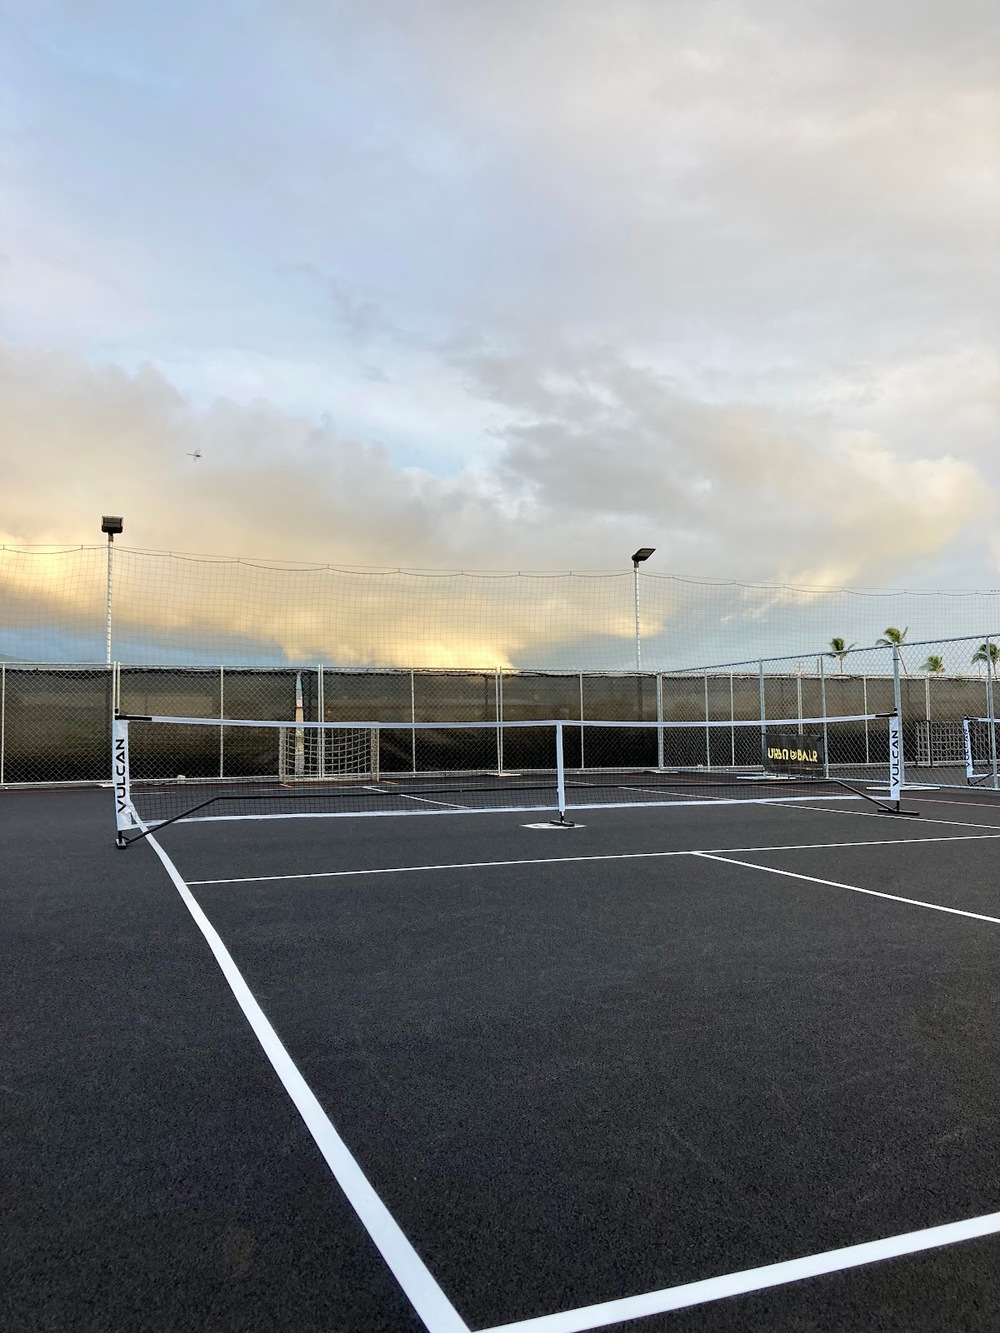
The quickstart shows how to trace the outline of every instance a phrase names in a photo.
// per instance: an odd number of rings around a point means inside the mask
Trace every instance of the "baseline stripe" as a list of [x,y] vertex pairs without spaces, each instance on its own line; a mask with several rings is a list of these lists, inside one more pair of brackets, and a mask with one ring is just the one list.
[[281,874],[196,880],[187,881],[194,886],[300,880],[371,875],[380,875],[456,869],[526,866],[567,863],[666,858],[699,854],[706,855],[724,852],[769,852],[895,845],[995,839],[1000,837],[1000,830],[990,834],[956,835],[924,838],[918,837],[878,840],[867,840],[693,850],[672,850],[642,853],[599,854],[559,857],[530,858],[464,863],[448,863]]
[[698,1305],[950,1245],[1000,1232],[1000,1212],[804,1257],[573,1310],[496,1326],[481,1333],[577,1333],[621,1322]]
[[691,855],[701,858],[753,869],[820,885],[844,889],[861,894],[898,902],[940,912],[1000,925],[1000,918],[945,906],[848,884],[780,869],[707,852],[693,852]]
[[327,1165],[399,1284],[430,1333],[469,1333],[469,1330],[365,1176],[272,1027],[217,931],[208,919],[170,859],[151,834],[149,841],[204,937],[263,1050],[326,1161]]

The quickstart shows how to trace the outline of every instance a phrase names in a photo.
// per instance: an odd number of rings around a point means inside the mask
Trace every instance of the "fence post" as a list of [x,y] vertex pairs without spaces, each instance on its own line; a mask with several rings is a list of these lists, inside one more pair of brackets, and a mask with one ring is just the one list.
[[657,733],[657,765],[660,770],[664,768],[664,741],[663,714],[663,672],[658,672],[656,678],[656,699],[658,728]]
[[704,709],[706,752],[706,766],[710,768],[712,763],[711,750],[711,729],[708,725],[709,721],[709,699],[708,674],[707,670],[703,673],[704,677]]
[[987,674],[987,699],[989,726],[991,774],[992,785],[995,790],[998,785],[997,746],[996,739],[994,703],[994,670],[992,652],[992,640],[988,637],[985,642]]
[[730,714],[731,730],[730,728],[731,742],[730,750],[731,752],[731,764],[735,769],[736,763],[735,726],[734,681],[734,673],[730,669],[729,676]]
[[761,755],[761,767],[766,769],[766,721],[764,667],[763,660],[759,660],[759,703],[760,725]]
[[[220,719],[225,717],[224,672],[224,665],[220,665],[219,670],[219,715]],[[224,727],[220,722],[219,733],[219,777],[223,779],[225,775],[224,760]]]
[[[322,664],[317,664],[317,679],[316,720],[321,723],[325,723],[325,690],[324,669]],[[317,734],[317,766],[318,776],[325,777],[326,738],[327,732],[321,726]]]
[[[416,722],[415,711],[415,671],[411,669],[409,674],[410,676],[410,686],[411,724]],[[412,772],[416,774],[417,768],[416,737],[417,735],[415,726],[411,726],[411,756]]]
[[905,782],[904,737],[900,675],[900,660],[899,645],[893,642],[892,651],[894,696],[895,711],[900,725],[899,754],[899,766],[898,773],[900,788]]
[[504,769],[503,711],[503,670],[498,668],[497,675],[498,692],[497,699],[498,745],[498,773],[502,773]]
[[0,786],[4,781],[5,743],[5,720],[6,664],[0,663]]
[[829,778],[830,772],[828,740],[829,742],[828,725],[825,719],[828,714],[826,690],[825,662],[823,653],[817,658],[820,681],[821,703],[821,710],[823,718],[824,764],[824,777]]
[[584,676],[582,670],[579,674],[579,712],[581,721],[580,734],[580,766],[582,770],[585,766],[585,735],[584,731],[585,709],[584,686]]

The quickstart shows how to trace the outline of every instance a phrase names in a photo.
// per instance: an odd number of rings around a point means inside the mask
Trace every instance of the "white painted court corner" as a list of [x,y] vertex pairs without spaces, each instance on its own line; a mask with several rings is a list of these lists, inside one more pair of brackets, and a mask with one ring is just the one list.
[[[208,946],[256,1038],[352,1208],[429,1333],[579,1333],[828,1275],[1000,1233],[1000,1211],[715,1277],[476,1330],[462,1318],[367,1179],[274,1030],[223,941],[166,852],[151,834],[148,839]],[[765,866],[706,851],[637,854],[642,856],[694,856],[864,894],[1000,925],[1000,919]],[[456,868],[441,866],[387,868],[380,873]],[[620,859],[615,857],[555,858],[559,861]],[[539,864],[540,860],[493,863],[498,865]],[[732,851],[791,850],[787,848],[732,849]],[[925,841],[921,839],[891,839],[884,842]],[[191,881],[204,884],[241,881]],[[350,871],[338,873],[361,874],[377,872]]]

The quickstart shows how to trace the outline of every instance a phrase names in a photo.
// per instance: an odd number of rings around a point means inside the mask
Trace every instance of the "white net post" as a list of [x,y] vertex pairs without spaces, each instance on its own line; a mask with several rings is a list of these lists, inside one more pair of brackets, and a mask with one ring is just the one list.
[[565,822],[566,806],[564,754],[563,739],[563,726],[562,722],[556,722],[556,745],[557,791],[559,818],[560,822]]
[[900,727],[902,716],[902,707],[900,673],[900,653],[898,644],[893,642],[892,647],[893,681],[896,726],[899,733],[898,757],[899,769],[899,784],[901,788],[905,781],[905,767],[901,732]]
[[131,797],[128,746],[128,722],[115,718],[112,729],[113,785],[115,798],[116,832],[117,846],[122,847],[126,844],[125,832],[136,827]]
[[903,762],[901,728],[899,714],[895,713],[889,717],[889,800],[895,802],[898,806],[901,800],[901,794],[903,782]]
[[964,718],[962,722],[964,747],[965,753],[967,782],[971,784],[975,774],[971,732],[970,718]]

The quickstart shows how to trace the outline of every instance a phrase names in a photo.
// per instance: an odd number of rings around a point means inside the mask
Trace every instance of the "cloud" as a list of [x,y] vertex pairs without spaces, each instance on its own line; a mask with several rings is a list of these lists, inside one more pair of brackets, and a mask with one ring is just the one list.
[[[744,579],[777,579],[834,588],[845,582],[883,583],[925,557],[937,555],[980,517],[990,493],[973,464],[948,456],[905,459],[871,433],[843,433],[752,406],[702,404],[680,394],[659,376],[611,357],[562,358],[545,373],[509,357],[462,353],[464,375],[507,414],[495,467],[476,465],[449,479],[395,464],[380,441],[345,437],[332,425],[223,401],[198,410],[156,371],[89,366],[70,355],[5,348],[2,360],[0,411],[7,423],[3,541],[9,544],[93,542],[102,512],[124,513],[127,546],[326,564],[468,569],[622,569],[639,533],[657,547],[660,568],[726,575],[738,564]],[[169,653],[171,643],[213,645],[219,655],[248,640],[268,659],[395,665],[524,664],[571,657],[574,645],[610,636],[627,666],[632,632],[629,576],[554,582],[445,576],[416,582],[348,571],[339,577],[336,608],[324,603],[324,574],[287,583],[248,564],[157,562],[150,556],[118,580],[122,626],[153,653]],[[52,590],[50,566],[42,561],[28,580],[22,561],[20,602],[49,601],[65,622],[65,588]],[[648,598],[642,632],[653,637],[684,612],[680,599]]]
[[[1000,201],[996,163],[998,10],[981,0],[789,6],[784,0],[552,0],[476,6],[453,0],[262,3],[240,18],[186,1],[158,10],[97,0],[85,7],[21,3],[9,103],[11,204],[5,241],[4,476],[0,529],[10,543],[88,541],[103,509],[123,510],[134,546],[385,567],[624,570],[623,594],[518,592],[528,610],[498,628],[500,595],[479,587],[480,612],[455,612],[471,585],[427,603],[426,623],[372,587],[351,586],[358,619],[399,626],[394,659],[492,653],[501,661],[538,660],[610,638],[629,656],[629,551],[651,543],[659,570],[826,587],[907,580],[928,588],[996,580],[985,511],[1000,484],[995,240]],[[271,653],[371,655],[363,635],[294,616],[250,627]],[[646,634],[677,644],[681,624],[746,631],[746,602],[734,595],[717,614],[678,591],[645,600]],[[145,634],[209,633],[193,604]]]

